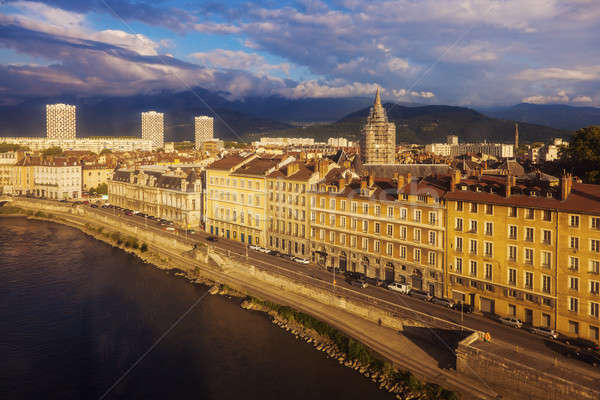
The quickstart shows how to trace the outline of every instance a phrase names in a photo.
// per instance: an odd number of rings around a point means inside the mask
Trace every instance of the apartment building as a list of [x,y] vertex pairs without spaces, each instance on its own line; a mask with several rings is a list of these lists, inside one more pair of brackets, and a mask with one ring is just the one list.
[[367,276],[383,280],[404,282],[416,289],[425,290],[433,295],[442,296],[444,292],[444,242],[445,238],[444,199],[445,189],[432,180],[414,179],[410,176],[396,176],[392,179],[379,179],[373,176],[359,178],[349,169],[338,168],[331,171],[317,186],[311,196],[311,246],[313,262],[346,270],[360,272]]
[[463,178],[454,173],[450,182],[450,190],[446,196],[448,226],[447,255],[448,290],[445,295],[470,304],[481,312],[516,317],[531,325],[549,327],[565,334],[583,337],[598,341],[600,289],[600,236],[600,186],[574,183],[571,177],[562,177],[560,183],[536,179],[518,180],[511,176]]
[[108,199],[111,204],[121,207],[142,212],[149,215],[169,220],[184,228],[200,228],[202,220],[203,198],[203,187],[199,169],[191,167],[159,167],[153,166],[139,169],[120,169],[115,171],[112,179],[108,181]]
[[[282,157],[264,158],[253,155],[248,156],[232,155],[214,162],[206,168],[206,205],[205,209],[206,225],[206,230],[212,234],[245,243],[263,246],[267,243],[266,225],[267,219],[267,177],[284,164]],[[294,161],[292,157],[287,161]]]
[[84,165],[82,168],[82,191],[88,191],[92,189],[97,189],[99,185],[104,184],[108,184],[108,181],[112,179],[114,171],[113,169],[105,165]]
[[268,217],[267,230],[268,242],[266,247],[286,254],[309,259],[310,253],[309,188],[323,177],[329,167],[330,163],[324,160],[306,163],[302,160],[289,163],[267,175],[267,212]]
[[[30,193],[37,197],[40,197],[59,200],[66,199],[76,199],[81,197],[82,178],[81,173],[81,166],[75,158],[55,157],[54,158],[46,159],[33,158],[24,160],[23,165],[17,165],[17,170],[21,167],[25,167],[25,185],[29,185],[30,181],[27,174],[32,172],[33,178],[33,188]],[[23,177],[19,171],[17,177]]]

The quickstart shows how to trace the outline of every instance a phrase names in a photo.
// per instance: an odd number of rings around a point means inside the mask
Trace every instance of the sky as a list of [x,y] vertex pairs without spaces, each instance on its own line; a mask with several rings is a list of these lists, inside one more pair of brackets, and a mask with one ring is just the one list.
[[162,0],[64,0],[30,1],[0,0],[0,104],[16,103],[33,97],[65,95],[127,95],[149,93],[162,90],[182,90],[198,87],[220,92],[229,99],[257,96],[279,95],[289,98],[371,96],[379,86],[386,101],[475,106],[502,106],[523,102],[544,104],[557,103],[581,106],[600,106],[600,0],[297,0],[220,1]]

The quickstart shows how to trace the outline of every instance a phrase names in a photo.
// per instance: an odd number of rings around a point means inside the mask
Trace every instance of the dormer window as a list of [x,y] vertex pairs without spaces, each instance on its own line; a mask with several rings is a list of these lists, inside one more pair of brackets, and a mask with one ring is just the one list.
[[468,188],[468,186],[466,185],[461,185],[459,186],[460,190],[466,191]]

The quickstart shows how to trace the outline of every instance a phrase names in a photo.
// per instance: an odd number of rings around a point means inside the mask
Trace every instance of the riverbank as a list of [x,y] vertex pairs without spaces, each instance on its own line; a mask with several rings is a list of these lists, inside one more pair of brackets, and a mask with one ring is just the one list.
[[325,352],[327,356],[336,359],[340,365],[353,369],[379,386],[379,388],[395,395],[399,399],[458,399],[458,395],[435,384],[422,382],[408,371],[395,370],[391,364],[365,345],[351,338],[322,321],[287,306],[282,306],[272,302],[249,296],[224,284],[215,281],[197,271],[183,271],[170,263],[169,259],[152,250],[148,244],[141,242],[136,238],[111,229],[89,223],[79,224],[52,213],[19,209],[11,211],[10,215],[63,224],[78,229],[89,236],[134,255],[143,262],[183,277],[193,283],[216,287],[215,294],[238,297],[243,300],[242,307],[246,309],[264,312],[270,316],[273,323],[301,339],[313,345],[316,350]]

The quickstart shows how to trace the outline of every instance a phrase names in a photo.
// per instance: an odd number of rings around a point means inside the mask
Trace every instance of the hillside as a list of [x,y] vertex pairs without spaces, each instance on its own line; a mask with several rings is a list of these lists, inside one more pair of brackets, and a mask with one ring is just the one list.
[[[408,107],[386,102],[385,107],[390,121],[395,122],[397,129],[397,142],[423,143],[444,142],[447,135],[456,135],[464,142],[486,141],[512,142],[514,138],[514,121],[502,120],[488,117],[474,110],[468,108],[448,106],[432,106]],[[280,130],[263,134],[270,136],[297,136],[314,137],[318,140],[325,140],[329,137],[343,136],[354,140],[358,140],[362,126],[367,118],[369,106],[348,115],[334,123],[314,125],[309,127]],[[519,123],[520,138],[523,142],[546,141],[555,137],[567,137],[571,132],[538,125],[525,123]],[[256,141],[255,135],[249,138]]]
[[579,107],[557,104],[551,105],[522,103],[511,107],[498,109],[482,110],[483,113],[492,117],[518,121],[550,126],[561,129],[565,129],[574,131],[583,127],[594,125],[600,125],[600,108],[592,107]]

